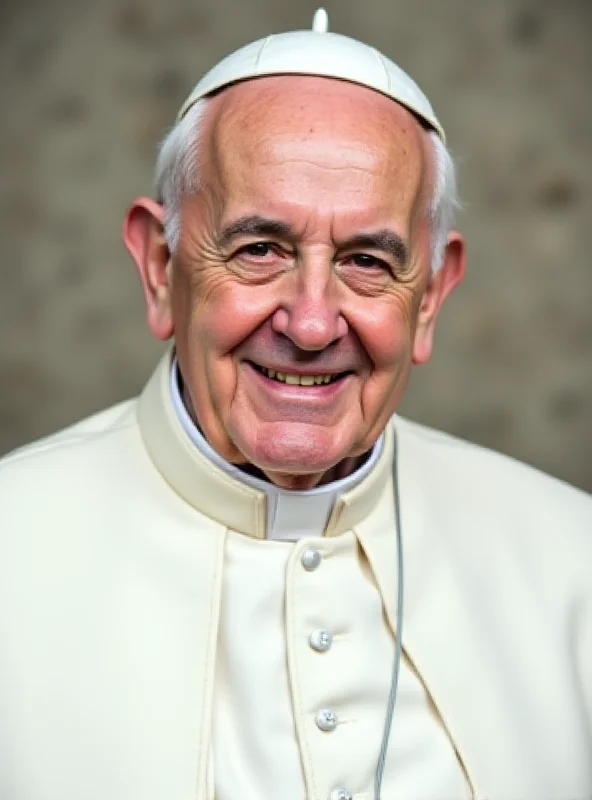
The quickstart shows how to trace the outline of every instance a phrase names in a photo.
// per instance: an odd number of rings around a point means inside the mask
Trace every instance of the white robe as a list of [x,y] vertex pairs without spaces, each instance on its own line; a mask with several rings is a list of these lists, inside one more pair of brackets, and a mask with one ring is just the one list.
[[[172,364],[170,389],[174,410],[187,436],[204,456],[228,475],[266,494],[266,542],[230,531],[226,540],[214,696],[212,742],[213,760],[209,776],[210,794],[218,800],[276,798],[300,800],[305,797],[326,798],[341,788],[359,800],[371,800],[394,658],[393,636],[385,620],[383,599],[355,534],[321,539],[338,496],[355,488],[376,467],[385,446],[383,434],[362,466],[344,479],[307,491],[282,490],[227,463],[211,448],[192,421],[182,401],[176,362]],[[412,800],[464,800],[472,795],[451,742],[418,677],[405,659],[401,665],[392,752],[383,786],[394,796]],[[295,710],[307,704],[318,711],[328,707],[338,713],[336,731],[322,732],[315,725],[305,736],[296,723]],[[304,571],[292,542],[305,539],[308,548],[315,539],[323,568],[320,572],[322,598],[314,593],[314,579]],[[321,632],[332,639],[320,653],[310,641]],[[302,768],[307,758],[314,793],[307,793]],[[324,761],[323,751],[343,754],[337,770],[335,757]],[[295,583],[302,583],[298,603],[294,601]],[[289,636],[299,619],[303,629]],[[314,692],[306,686],[310,676],[314,682]],[[342,669],[346,662],[357,669]],[[368,674],[374,676],[370,692]]]
[[[239,763],[251,764],[245,732],[253,731],[275,753],[272,741],[260,731],[277,719],[284,753],[297,744],[306,799],[321,800],[341,784],[357,798],[369,798],[388,680],[383,665],[390,659],[395,631],[396,558],[391,470],[394,436],[397,431],[406,586],[403,640],[406,667],[387,759],[383,799],[436,795],[425,779],[432,769],[480,800],[530,799],[591,800],[592,790],[592,504],[588,496],[515,462],[397,418],[388,426],[380,459],[362,482],[337,497],[323,537],[305,537],[292,545],[267,541],[266,496],[215,466],[190,442],[172,407],[169,388],[170,359],[165,358],[138,401],[126,403],[12,455],[0,465],[0,797],[5,800],[210,800],[221,785],[224,703],[229,709],[226,726],[240,727],[228,747],[239,747]],[[278,649],[259,631],[252,636],[260,597],[282,632],[291,687],[288,711],[259,719],[259,694],[245,694],[253,664],[278,664]],[[284,605],[277,621],[277,579],[263,595],[257,577],[229,582],[237,562],[277,555],[277,563],[262,565],[285,575]],[[308,636],[320,627],[337,634],[328,652],[311,649]],[[315,723],[320,707],[332,707],[339,723],[332,732],[321,732]],[[322,552],[320,566],[311,572],[302,567],[302,550],[312,546]],[[246,597],[233,620],[227,617],[229,587]],[[236,655],[245,652],[249,659],[241,676]],[[285,786],[260,789],[284,798]],[[244,699],[238,710],[225,690]],[[263,673],[252,684],[268,691]],[[292,714],[295,740],[287,734]]]

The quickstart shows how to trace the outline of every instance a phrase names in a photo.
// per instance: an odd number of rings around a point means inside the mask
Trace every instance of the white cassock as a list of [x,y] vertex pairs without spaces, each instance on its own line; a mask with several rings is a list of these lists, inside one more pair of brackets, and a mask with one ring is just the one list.
[[[228,464],[213,451],[193,423],[182,402],[174,364],[171,377],[171,394],[175,411],[190,440],[212,462],[231,477],[266,494],[267,505],[265,542],[232,532],[227,536],[219,634],[217,679],[214,687],[212,796],[220,800],[275,798],[298,800],[307,797],[324,798],[341,789],[359,800],[370,800],[390,686],[394,651],[393,635],[385,619],[384,602],[355,531],[321,541],[337,497],[356,488],[376,466],[385,447],[382,435],[365,464],[349,477],[311,491],[297,492],[279,489]],[[428,800],[471,797],[470,789],[453,745],[420,680],[408,661],[402,663],[392,749],[398,755],[390,761],[384,784],[402,798]],[[306,569],[294,554],[294,540],[309,542],[301,554],[319,554]],[[296,726],[294,709],[305,710],[308,724]],[[308,795],[302,769],[312,790]]]
[[586,800],[592,797],[592,503],[587,495],[512,461],[395,417],[361,469],[341,482],[304,493],[282,491],[239,471],[215,455],[190,420],[178,395],[169,353],[138,400],[125,403],[6,458],[0,466],[0,799],[26,800],[370,800],[389,693],[395,637],[397,566],[391,469],[396,430],[405,575],[404,658],[382,789],[382,800],[513,799]]

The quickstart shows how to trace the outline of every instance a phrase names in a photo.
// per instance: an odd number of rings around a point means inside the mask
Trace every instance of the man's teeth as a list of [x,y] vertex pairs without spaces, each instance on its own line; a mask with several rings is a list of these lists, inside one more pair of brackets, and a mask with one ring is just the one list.
[[285,373],[269,369],[262,367],[262,372],[268,377],[280,382],[292,385],[299,385],[308,386],[324,384],[328,384],[335,376],[331,374],[307,375],[298,375],[289,373]]

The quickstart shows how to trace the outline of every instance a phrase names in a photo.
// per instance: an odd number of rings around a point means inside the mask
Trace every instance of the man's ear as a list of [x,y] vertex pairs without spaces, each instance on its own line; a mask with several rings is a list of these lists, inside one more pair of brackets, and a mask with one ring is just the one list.
[[460,233],[453,231],[449,233],[441,267],[431,278],[422,298],[418,316],[417,326],[414,339],[412,359],[414,364],[418,365],[427,362],[432,353],[435,327],[438,314],[445,299],[462,280],[465,274],[465,242]]
[[123,226],[123,241],[136,265],[143,289],[145,298],[148,327],[153,336],[160,340],[170,339],[174,330],[171,302],[171,282],[170,255],[164,233],[164,207],[149,198],[140,197],[135,199],[126,214]]

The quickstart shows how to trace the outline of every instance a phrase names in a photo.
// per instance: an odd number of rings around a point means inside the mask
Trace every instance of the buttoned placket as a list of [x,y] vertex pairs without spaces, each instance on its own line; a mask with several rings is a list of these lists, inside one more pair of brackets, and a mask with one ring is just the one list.
[[[321,707],[313,718],[320,733],[329,734],[335,731],[339,721],[335,709],[328,707]],[[314,628],[308,636],[308,646],[318,654],[326,653],[332,644],[333,636],[332,632],[323,628]],[[321,551],[316,547],[305,545],[302,549],[300,555],[300,563],[304,571],[308,573],[316,572],[322,565],[322,558]],[[328,800],[352,800],[353,794],[349,789],[340,786],[331,791]],[[303,643],[299,642],[297,646],[302,647]]]
[[[360,721],[349,706],[348,698],[358,696],[364,684],[364,677],[359,667],[351,673],[347,663],[356,647],[363,656],[366,650],[361,619],[354,630],[347,624],[351,615],[347,597],[355,583],[353,604],[357,605],[359,591],[372,598],[376,618],[382,618],[381,596],[363,579],[358,561],[357,541],[352,531],[335,538],[304,540],[297,543],[288,565],[286,580],[286,620],[288,660],[294,715],[307,788],[307,797],[316,800],[371,800],[371,784],[380,738],[379,724],[370,738],[376,738],[376,744],[366,742],[365,730],[370,720]],[[368,749],[361,774],[355,774],[346,753],[361,738]],[[388,693],[388,667],[380,678],[378,696]],[[390,664],[389,651],[383,663]],[[334,774],[330,774],[329,764],[334,765]]]

